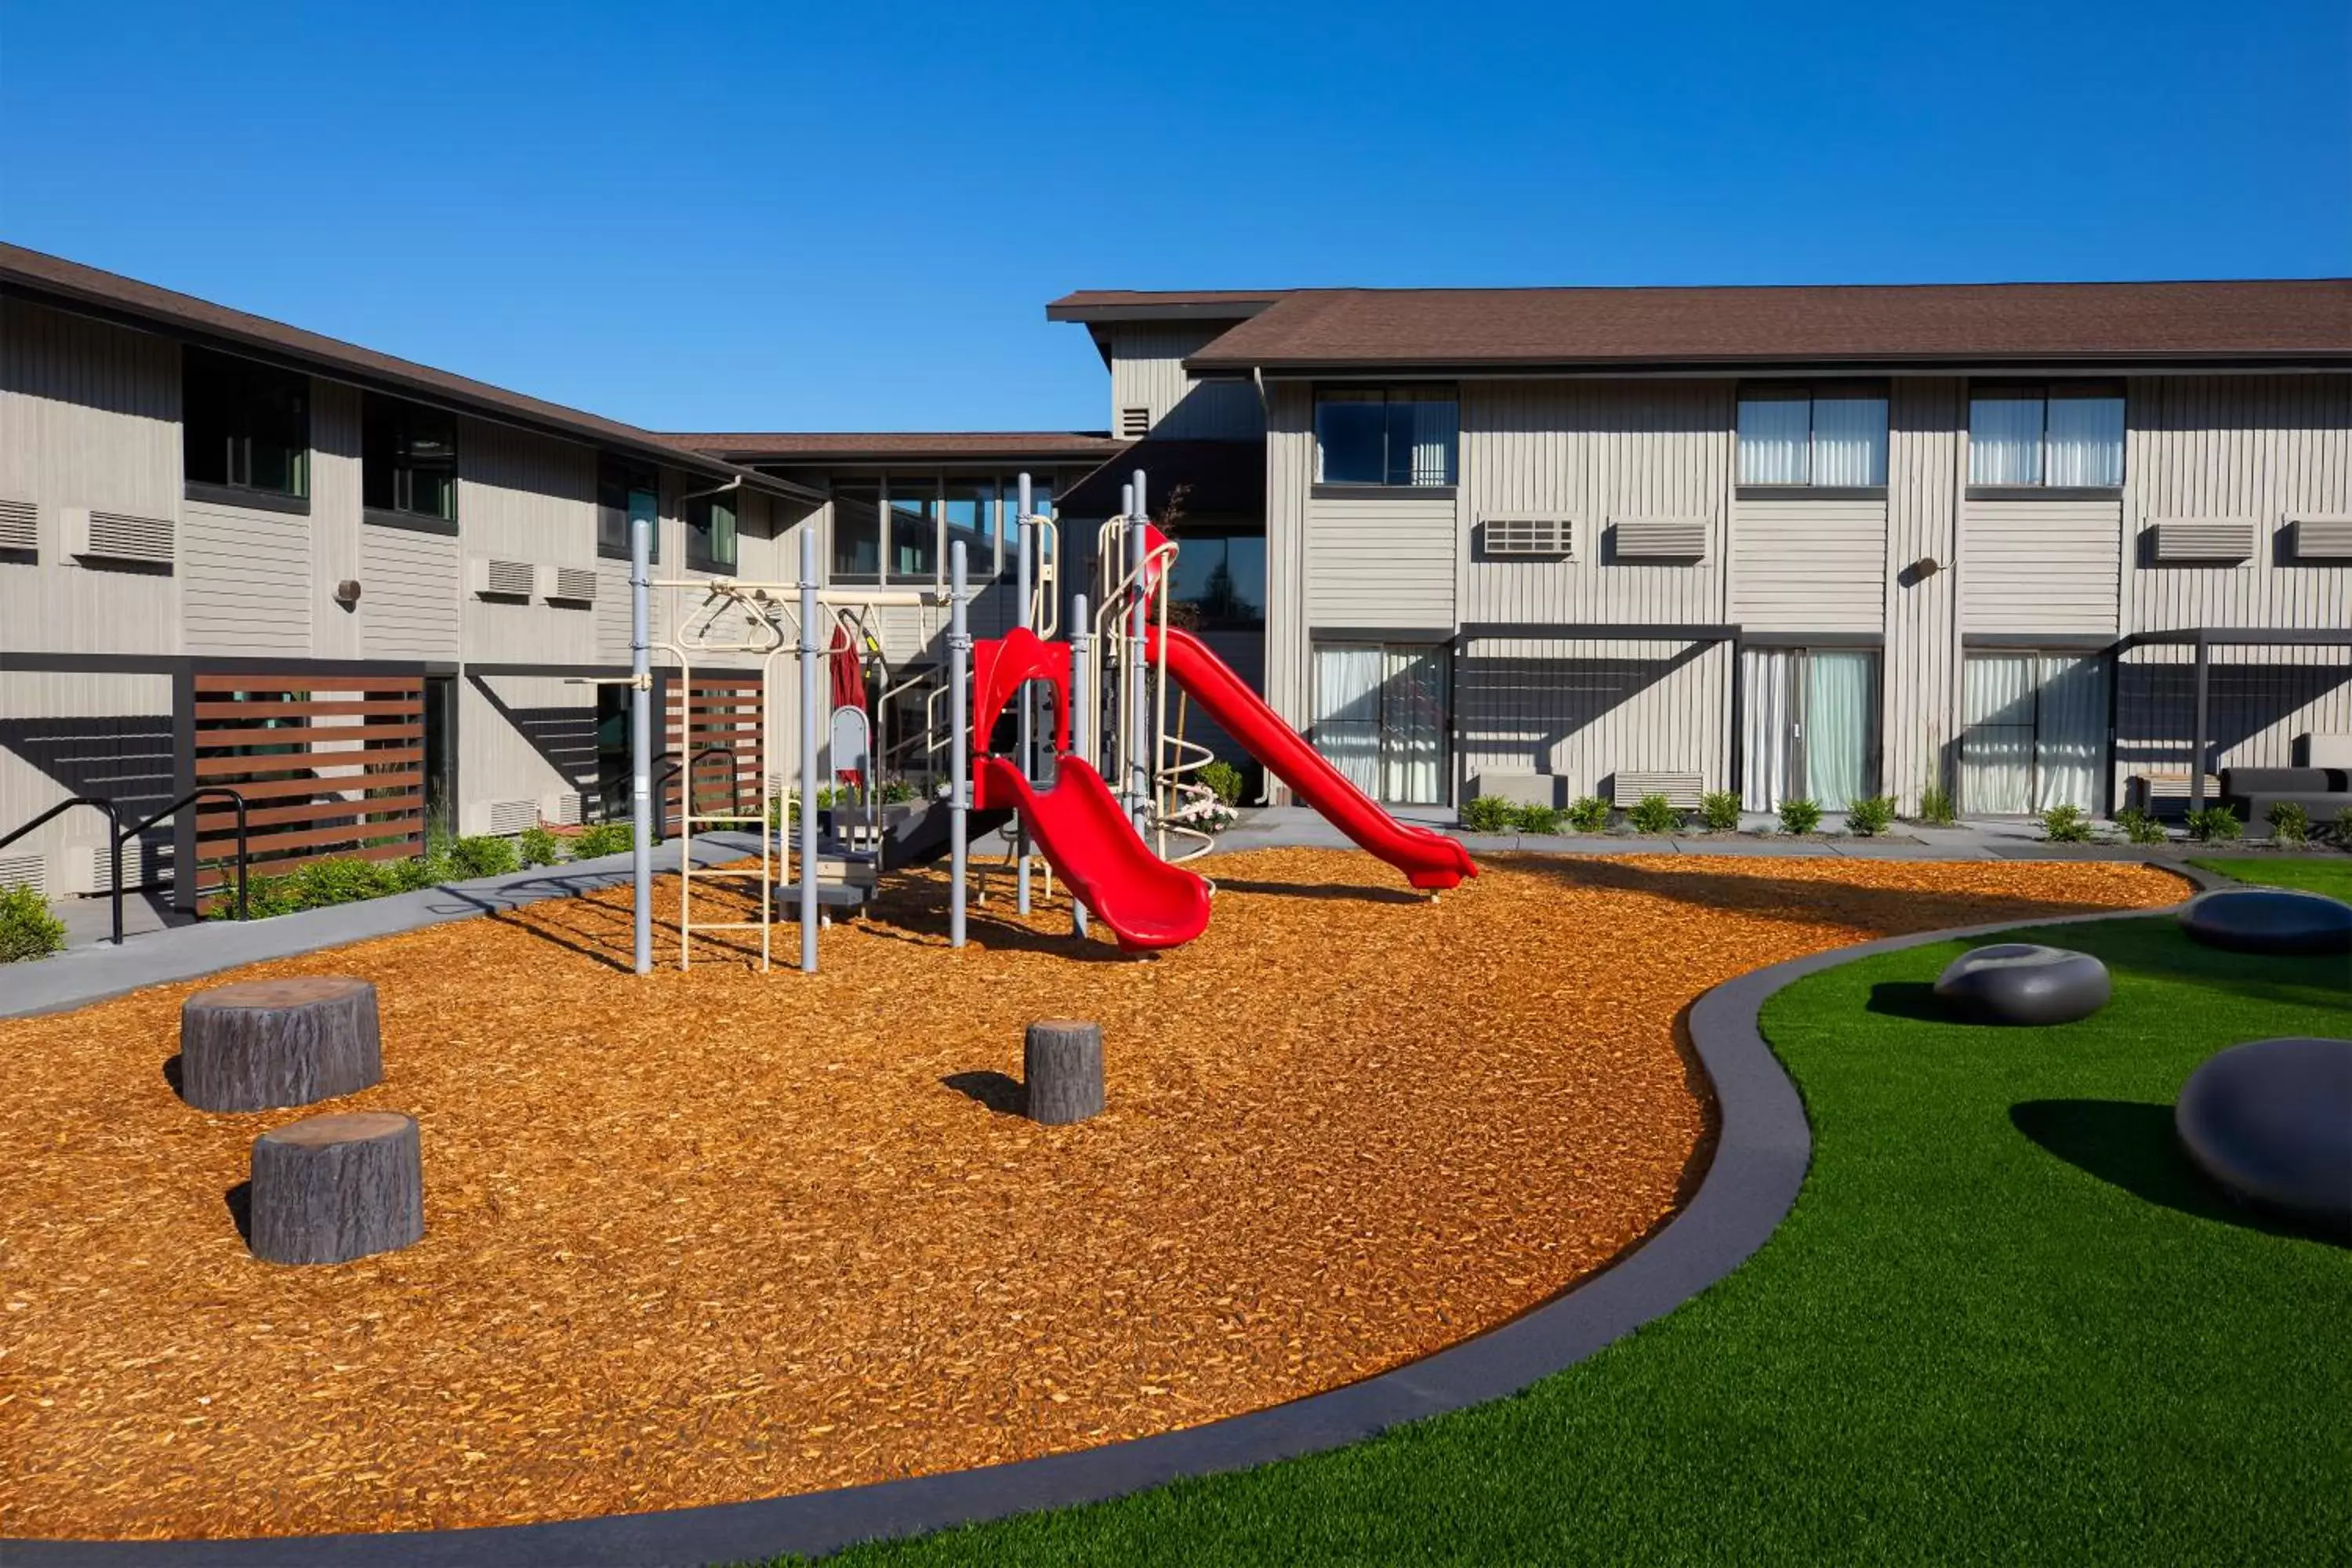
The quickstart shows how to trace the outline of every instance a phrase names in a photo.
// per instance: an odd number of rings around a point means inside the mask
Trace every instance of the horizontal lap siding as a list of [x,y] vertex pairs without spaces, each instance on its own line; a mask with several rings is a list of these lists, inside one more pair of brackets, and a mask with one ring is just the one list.
[[[128,823],[162,807],[173,798],[174,747],[171,679],[168,676],[0,671],[0,831],[7,831],[74,794],[110,799],[120,804]],[[53,898],[91,889],[68,885],[70,850],[86,847],[102,855],[109,837],[106,818],[95,810],[77,808],[0,853],[0,858],[38,853],[43,858],[47,888]],[[169,846],[169,824],[149,836],[152,842]]]
[[2120,567],[2120,507],[2109,500],[2002,500],[1965,502],[1962,550],[1967,567],[1962,593],[1964,631],[1991,633],[2111,633],[2117,628]]
[[360,542],[361,575],[364,587],[364,653],[368,658],[454,661],[459,657],[458,599],[462,579],[462,554],[457,539],[415,531],[371,526],[363,528]]
[[[1710,623],[1722,619],[1733,395],[1731,383],[1528,382],[1468,384],[1463,394],[1462,474],[1464,620],[1579,624]],[[1607,559],[1604,533],[1613,521],[1630,516],[1705,519],[1706,552],[1695,563],[1621,565]],[[1571,517],[1575,532],[1573,559],[1484,558],[1478,531],[1486,518]]]
[[463,795],[459,829],[468,833],[490,832],[493,803],[530,800],[540,815],[552,821],[560,815],[558,796],[572,792],[583,795],[583,819],[594,815],[598,759],[595,728],[599,689],[551,677],[520,677],[475,674],[460,683],[459,772]]
[[[558,565],[593,570],[596,563],[595,453],[585,446],[467,418],[459,424],[459,519],[463,549],[468,555],[535,563],[544,581]],[[541,593],[527,604],[463,594],[461,613],[467,658],[486,662],[594,663],[597,652],[595,611],[575,604],[550,604]]]
[[310,656],[314,591],[309,517],[191,502],[184,509],[182,557],[185,642],[190,653],[238,656]]
[[1732,619],[1749,630],[1875,632],[1884,629],[1887,504],[1882,500],[1788,500],[1738,501]]
[[1310,500],[1307,516],[1312,623],[1314,626],[1424,628],[1449,633],[1454,624],[1456,507],[1452,496],[1433,500],[1399,492],[1376,497]]

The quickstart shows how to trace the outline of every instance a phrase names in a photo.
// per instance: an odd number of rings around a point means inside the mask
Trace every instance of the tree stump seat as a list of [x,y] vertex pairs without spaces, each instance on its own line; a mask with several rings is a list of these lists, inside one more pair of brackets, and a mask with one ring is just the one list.
[[1031,1023],[1024,1033],[1024,1077],[1028,1116],[1040,1123],[1063,1124],[1083,1121],[1102,1111],[1105,1102],[1101,1030],[1096,1023],[1050,1018]]
[[180,1031],[182,1094],[190,1106],[213,1111],[245,1111],[298,1106],[350,1094],[376,1084],[383,1078],[377,997],[372,983],[347,977],[307,976],[233,984],[193,994],[183,1005]]
[[311,1116],[257,1137],[251,1153],[249,1247],[257,1258],[284,1264],[333,1264],[411,1245],[425,1232],[418,1122],[411,1115],[390,1111],[354,1111]]

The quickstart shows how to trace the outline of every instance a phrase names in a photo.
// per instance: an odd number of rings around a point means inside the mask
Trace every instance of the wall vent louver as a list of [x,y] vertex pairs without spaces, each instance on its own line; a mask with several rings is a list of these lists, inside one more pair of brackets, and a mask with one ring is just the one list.
[[0,550],[28,552],[37,552],[38,545],[37,504],[28,500],[0,500]]
[[1150,409],[1147,406],[1125,406],[1119,410],[1119,434],[1122,438],[1134,439],[1149,436],[1151,425]]
[[1709,520],[1695,517],[1623,517],[1613,520],[1613,544],[1615,556],[1621,559],[1699,560],[1705,556]]
[[173,561],[174,526],[171,520],[75,507],[62,509],[68,554],[79,558],[168,564]]
[[2249,559],[2254,552],[2256,526],[2252,518],[2219,518],[2211,519],[2163,519],[2156,522],[2156,560],[2162,562],[2233,563]]
[[494,836],[509,837],[520,834],[540,824],[539,802],[534,799],[491,801],[487,805],[488,832]]
[[[163,880],[171,862],[169,844],[142,839],[123,844],[121,858],[123,885],[126,889],[139,889]],[[68,879],[70,889],[78,893],[96,895],[109,893],[112,862],[109,851],[98,846],[85,844],[68,847]]]
[[545,596],[551,602],[591,605],[596,600],[597,574],[593,568],[557,566],[552,571],[552,582]]
[[1574,520],[1564,517],[1489,517],[1483,520],[1481,533],[1484,552],[1490,556],[1568,558],[1573,555]]
[[2352,559],[2352,513],[2336,514],[2304,514],[2292,518],[2294,556],[2300,560],[2336,560]]
[[472,561],[472,590],[478,596],[530,599],[537,595],[538,572],[534,563],[477,556]]
[[583,798],[581,792],[566,791],[543,798],[541,804],[542,817],[559,826],[579,826],[583,821]]
[[47,895],[46,856],[38,851],[0,855],[0,889],[24,887],[43,897]]

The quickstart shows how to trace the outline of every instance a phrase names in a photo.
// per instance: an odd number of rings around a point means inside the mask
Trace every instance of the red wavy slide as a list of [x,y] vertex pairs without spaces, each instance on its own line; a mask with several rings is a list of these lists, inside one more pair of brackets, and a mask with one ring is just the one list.
[[1457,840],[1432,830],[1400,822],[1365,795],[1290,727],[1225,663],[1189,633],[1171,627],[1165,633],[1165,661],[1169,674],[1231,736],[1310,805],[1367,851],[1404,871],[1412,887],[1430,891],[1454,888],[1478,870],[1466,850]]
[[1095,768],[1076,755],[1062,755],[1054,787],[1035,791],[1012,759],[994,756],[980,758],[979,797],[990,805],[1016,807],[1028,824],[1034,843],[1079,900],[1116,935],[1122,949],[1136,952],[1172,948],[1200,936],[1210,918],[1209,887],[1198,875],[1160,859],[1141,838]]

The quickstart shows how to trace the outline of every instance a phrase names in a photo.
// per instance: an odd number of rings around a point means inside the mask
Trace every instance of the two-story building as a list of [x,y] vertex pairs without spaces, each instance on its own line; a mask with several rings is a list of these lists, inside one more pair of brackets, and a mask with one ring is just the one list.
[[[2137,775],[2162,800],[2200,787],[2190,767],[2287,761],[2296,735],[2352,731],[2352,282],[2343,280],[1897,287],[1075,292],[1047,307],[1050,320],[1084,323],[1110,367],[1112,426],[1137,443],[1067,499],[1098,512],[1115,509],[1117,479],[1143,465],[1161,497],[1193,480],[1226,498],[1200,522],[1207,570],[1223,570],[1262,614],[1264,694],[1381,799],[1441,805],[1484,788],[1553,800],[1675,776],[1739,792],[1749,809],[1891,793],[1908,809],[1938,786],[1972,814],[2021,814],[2068,801],[2098,813]],[[1262,494],[1231,481],[1262,448]]]

